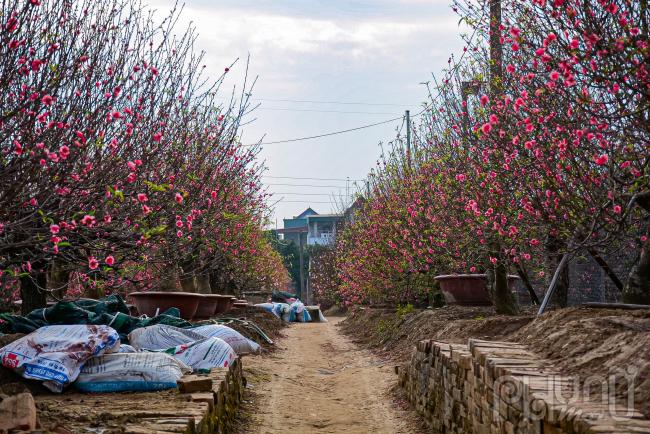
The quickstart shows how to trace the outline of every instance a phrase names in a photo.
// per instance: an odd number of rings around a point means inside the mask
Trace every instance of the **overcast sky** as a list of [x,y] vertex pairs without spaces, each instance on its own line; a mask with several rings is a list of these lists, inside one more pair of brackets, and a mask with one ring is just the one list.
[[[400,116],[408,109],[416,113],[426,98],[426,88],[421,83],[429,80],[446,66],[449,56],[462,50],[458,18],[444,0],[186,0],[181,22],[186,25],[191,22],[198,30],[197,48],[206,51],[206,71],[216,77],[237,57],[241,62],[232,70],[227,86],[241,86],[246,57],[251,56],[250,75],[259,77],[252,96],[262,105],[254,114],[256,121],[244,128],[243,139],[247,144],[265,136],[267,142],[310,136],[367,125]],[[401,121],[354,132],[311,140],[264,146],[261,156],[268,168],[264,180],[280,202],[275,206],[272,225],[298,214],[309,205],[319,213],[332,212],[336,207],[331,204],[333,193],[346,195],[346,182],[274,178],[279,177],[311,178],[364,179],[376,162],[380,152],[378,142],[392,140]],[[150,5],[164,13],[174,4],[172,0],[150,0]]]

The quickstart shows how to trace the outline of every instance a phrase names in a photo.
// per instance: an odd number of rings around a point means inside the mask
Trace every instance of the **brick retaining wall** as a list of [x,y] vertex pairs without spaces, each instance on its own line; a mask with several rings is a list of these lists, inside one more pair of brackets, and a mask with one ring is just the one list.
[[429,340],[419,342],[410,363],[398,368],[399,385],[406,390],[407,397],[435,433],[513,434],[606,433],[650,432],[650,420],[644,420],[643,415],[633,409],[627,412],[625,403],[595,402],[581,395],[582,386],[576,384],[575,379],[561,375],[553,369],[549,361],[541,359],[518,343],[484,341],[470,339],[468,345],[451,344]]

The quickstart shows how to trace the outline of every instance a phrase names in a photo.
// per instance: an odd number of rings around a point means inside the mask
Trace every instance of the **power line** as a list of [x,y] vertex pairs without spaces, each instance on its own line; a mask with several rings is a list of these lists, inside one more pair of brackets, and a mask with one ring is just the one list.
[[305,100],[283,99],[261,98],[251,98],[257,101],[282,102],[304,103],[319,104],[326,104],[349,105],[376,106],[408,107],[413,105],[402,104],[382,103],[354,102],[330,101]]
[[328,178],[306,177],[301,177],[281,176],[277,176],[263,175],[263,178],[282,179],[308,180],[312,180],[333,181],[357,181],[361,182],[366,180],[360,179],[338,178]]
[[284,140],[268,142],[262,142],[258,145],[264,145],[285,143],[294,142],[325,137],[340,134],[354,131],[369,128],[371,127],[389,123],[403,118],[403,116],[399,116],[385,121],[375,123],[361,126],[349,129],[332,132],[318,135]]
[[276,202],[291,203],[295,203],[322,204],[333,204],[333,202],[331,201],[321,201],[301,200],[286,200],[280,199]]
[[258,110],[284,111],[303,112],[313,112],[324,113],[347,114],[354,114],[377,115],[396,115],[396,113],[384,112],[374,112],[352,111],[326,110],[310,109],[300,109],[286,108],[264,107],[259,107],[255,109]]
[[332,185],[322,185],[302,184],[298,184],[278,183],[268,183],[265,185],[282,186],[286,186],[307,187],[328,188],[338,188],[342,189],[347,187],[346,186]]
[[319,196],[330,196],[334,194],[332,193],[308,193],[290,192],[285,192],[281,193],[273,193],[273,194],[278,196],[285,195],[290,195]]

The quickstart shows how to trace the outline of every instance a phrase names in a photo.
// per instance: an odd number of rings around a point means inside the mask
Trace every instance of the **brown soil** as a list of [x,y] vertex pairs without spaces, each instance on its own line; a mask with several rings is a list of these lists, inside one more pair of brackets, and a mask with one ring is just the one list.
[[[650,310],[633,311],[609,309],[570,308],[551,311],[537,318],[531,313],[513,317],[495,315],[491,308],[473,308],[449,306],[443,308],[416,312],[400,316],[393,310],[367,309],[354,311],[341,325],[344,332],[352,336],[355,341],[372,349],[383,356],[399,362],[405,362],[410,357],[415,343],[423,339],[435,339],[448,342],[463,343],[469,338],[519,342],[528,346],[531,350],[552,361],[562,374],[578,376],[582,381],[591,376],[609,376],[631,371],[635,374],[635,407],[646,415],[650,417]],[[618,385],[617,394],[623,396],[627,393],[627,384]]]
[[424,310],[402,315],[397,314],[394,309],[358,309],[351,313],[341,325],[342,331],[351,336],[354,341],[369,347],[379,353],[396,361],[402,362],[408,360],[417,342],[423,339],[437,339],[454,343],[464,343],[469,337],[484,339],[503,339],[535,318],[529,313],[516,317],[496,315],[492,307],[468,307],[446,306],[441,308]]
[[294,324],[286,330],[286,337],[278,342],[279,350],[270,355],[247,357],[244,361],[249,390],[246,400],[255,400],[254,405],[249,403],[245,408],[241,433],[339,433],[343,434],[358,433],[416,433],[421,432],[416,423],[417,417],[391,394],[391,387],[396,383],[393,364],[355,345],[340,333],[336,325],[342,319],[330,318],[330,323],[316,323]]
[[650,417],[650,310],[628,311],[624,310],[572,308],[549,312],[511,335],[508,339],[528,345],[531,350],[552,361],[562,373],[577,376],[584,381],[588,377],[616,379],[617,394],[626,399],[627,385],[622,378],[627,375],[634,376],[635,405],[646,417]]

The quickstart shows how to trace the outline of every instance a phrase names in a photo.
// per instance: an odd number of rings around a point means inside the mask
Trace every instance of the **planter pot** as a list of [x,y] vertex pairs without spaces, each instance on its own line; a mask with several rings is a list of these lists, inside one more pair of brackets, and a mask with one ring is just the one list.
[[201,295],[197,294],[180,292],[167,292],[154,291],[150,292],[136,292],[128,294],[133,300],[136,307],[139,313],[152,317],[163,312],[168,308],[175,307],[179,309],[182,318],[188,320],[192,319],[196,314],[200,301],[202,300]]
[[248,307],[249,305],[249,303],[245,300],[238,300],[233,303],[233,308],[238,309],[244,309]]
[[[447,304],[467,306],[490,306],[492,303],[487,288],[487,278],[486,274],[459,274],[455,275],[441,275],[434,278],[440,283],[440,288]],[[508,275],[508,286],[512,290],[519,277],[515,275]]]
[[215,308],[214,314],[220,314],[228,312],[231,307],[232,302],[231,297],[232,296],[222,295],[217,295],[219,294],[215,295],[217,299],[217,304]]
[[217,309],[219,299],[220,295],[210,294],[197,294],[199,297],[199,302],[197,310],[194,317],[198,319],[208,319],[212,317]]

